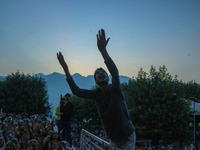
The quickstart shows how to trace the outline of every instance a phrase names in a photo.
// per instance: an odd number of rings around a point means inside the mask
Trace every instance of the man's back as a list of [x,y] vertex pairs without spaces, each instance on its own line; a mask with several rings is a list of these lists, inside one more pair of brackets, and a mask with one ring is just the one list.
[[73,106],[71,102],[66,103],[65,105],[61,105],[60,108],[60,112],[64,114],[61,115],[61,119],[59,120],[64,121],[71,121],[73,112]]

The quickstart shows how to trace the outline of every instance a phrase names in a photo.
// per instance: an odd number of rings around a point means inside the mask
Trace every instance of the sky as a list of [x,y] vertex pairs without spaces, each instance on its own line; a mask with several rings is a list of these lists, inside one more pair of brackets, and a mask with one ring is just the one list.
[[84,76],[93,75],[95,69],[99,67],[106,68],[102,57],[97,47],[96,40],[96,35],[101,28],[105,29],[106,37],[111,37],[107,47],[107,51],[114,61],[118,68],[120,75],[131,77],[137,77],[138,72],[142,67],[145,72],[149,72],[151,65],[157,68],[164,65],[172,76],[178,75],[178,79],[186,82],[194,80],[200,84],[200,1],[198,0],[27,0],[0,0],[0,76],[5,76],[18,71],[27,74],[33,74],[42,73],[46,75],[56,72],[65,74],[57,59],[56,53],[60,51],[62,52],[69,67],[71,74],[78,73]]

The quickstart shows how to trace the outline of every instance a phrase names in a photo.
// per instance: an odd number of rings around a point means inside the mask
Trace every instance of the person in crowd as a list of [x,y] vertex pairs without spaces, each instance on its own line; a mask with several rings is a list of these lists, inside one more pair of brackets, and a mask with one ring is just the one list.
[[5,150],[20,150],[18,149],[17,149],[15,144],[11,141],[8,141],[5,146]]
[[62,98],[62,94],[60,98],[60,103],[59,104],[56,108],[56,110],[55,114],[57,117],[56,126],[57,124],[58,129],[58,133],[60,133],[61,129],[60,124],[60,120],[62,113],[60,111],[60,107],[63,102]]
[[72,145],[71,128],[71,123],[73,112],[73,105],[70,101],[70,95],[68,92],[62,99],[61,105],[60,108],[60,112],[61,114],[60,119],[59,123],[60,121],[60,127],[61,131],[60,132],[62,136],[62,140],[65,140],[69,142],[71,147]]
[[28,147],[32,147],[33,150],[42,150],[42,146],[36,139],[32,139],[28,141]]
[[67,81],[72,91],[72,93],[82,98],[95,99],[96,101],[98,112],[101,119],[102,124],[110,140],[113,149],[128,149],[135,150],[135,143],[136,139],[135,130],[130,117],[121,87],[119,77],[119,73],[117,68],[115,64],[109,55],[106,48],[110,38],[106,39],[105,33],[104,29],[100,29],[97,35],[97,46],[111,75],[112,77],[112,84],[109,84],[109,78],[107,72],[103,68],[99,68],[95,70],[94,77],[95,81],[98,86],[98,88],[90,90],[82,89],[77,86],[72,77],[69,71],[67,63],[65,61],[63,56],[61,52],[57,53],[57,57],[59,62],[63,69],[66,75]]
[[5,148],[5,141],[3,137],[0,137],[0,150],[4,150]]
[[51,136],[48,142],[48,149],[60,149],[62,147],[61,143],[61,139],[59,134],[56,132],[54,132]]

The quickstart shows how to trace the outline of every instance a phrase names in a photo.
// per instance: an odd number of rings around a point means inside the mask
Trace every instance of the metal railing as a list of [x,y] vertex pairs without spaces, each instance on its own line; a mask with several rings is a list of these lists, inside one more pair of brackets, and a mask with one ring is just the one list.
[[82,129],[81,133],[80,146],[80,150],[89,150],[87,149],[92,150],[110,150],[111,148],[110,144],[106,141],[102,139],[87,131],[83,129]]

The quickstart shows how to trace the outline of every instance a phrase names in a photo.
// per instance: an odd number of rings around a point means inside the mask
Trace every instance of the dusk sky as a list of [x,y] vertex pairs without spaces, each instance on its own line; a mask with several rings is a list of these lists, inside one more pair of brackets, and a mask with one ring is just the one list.
[[102,57],[98,50],[96,43],[96,35],[99,29],[104,28],[107,36],[110,40],[107,47],[108,52],[118,67],[120,75],[131,77],[135,77],[142,66],[144,71],[149,72],[151,65],[155,66],[157,69],[164,64],[172,76],[178,75],[178,79],[186,82],[194,80],[200,84],[200,0],[0,0],[0,76],[5,76],[9,74],[17,72],[17,70],[26,74],[33,74],[42,73],[46,75],[55,72],[65,74],[57,60],[56,53],[60,51],[62,52],[68,64],[71,74],[78,73],[84,76],[93,75],[95,69],[99,67],[106,68]]

